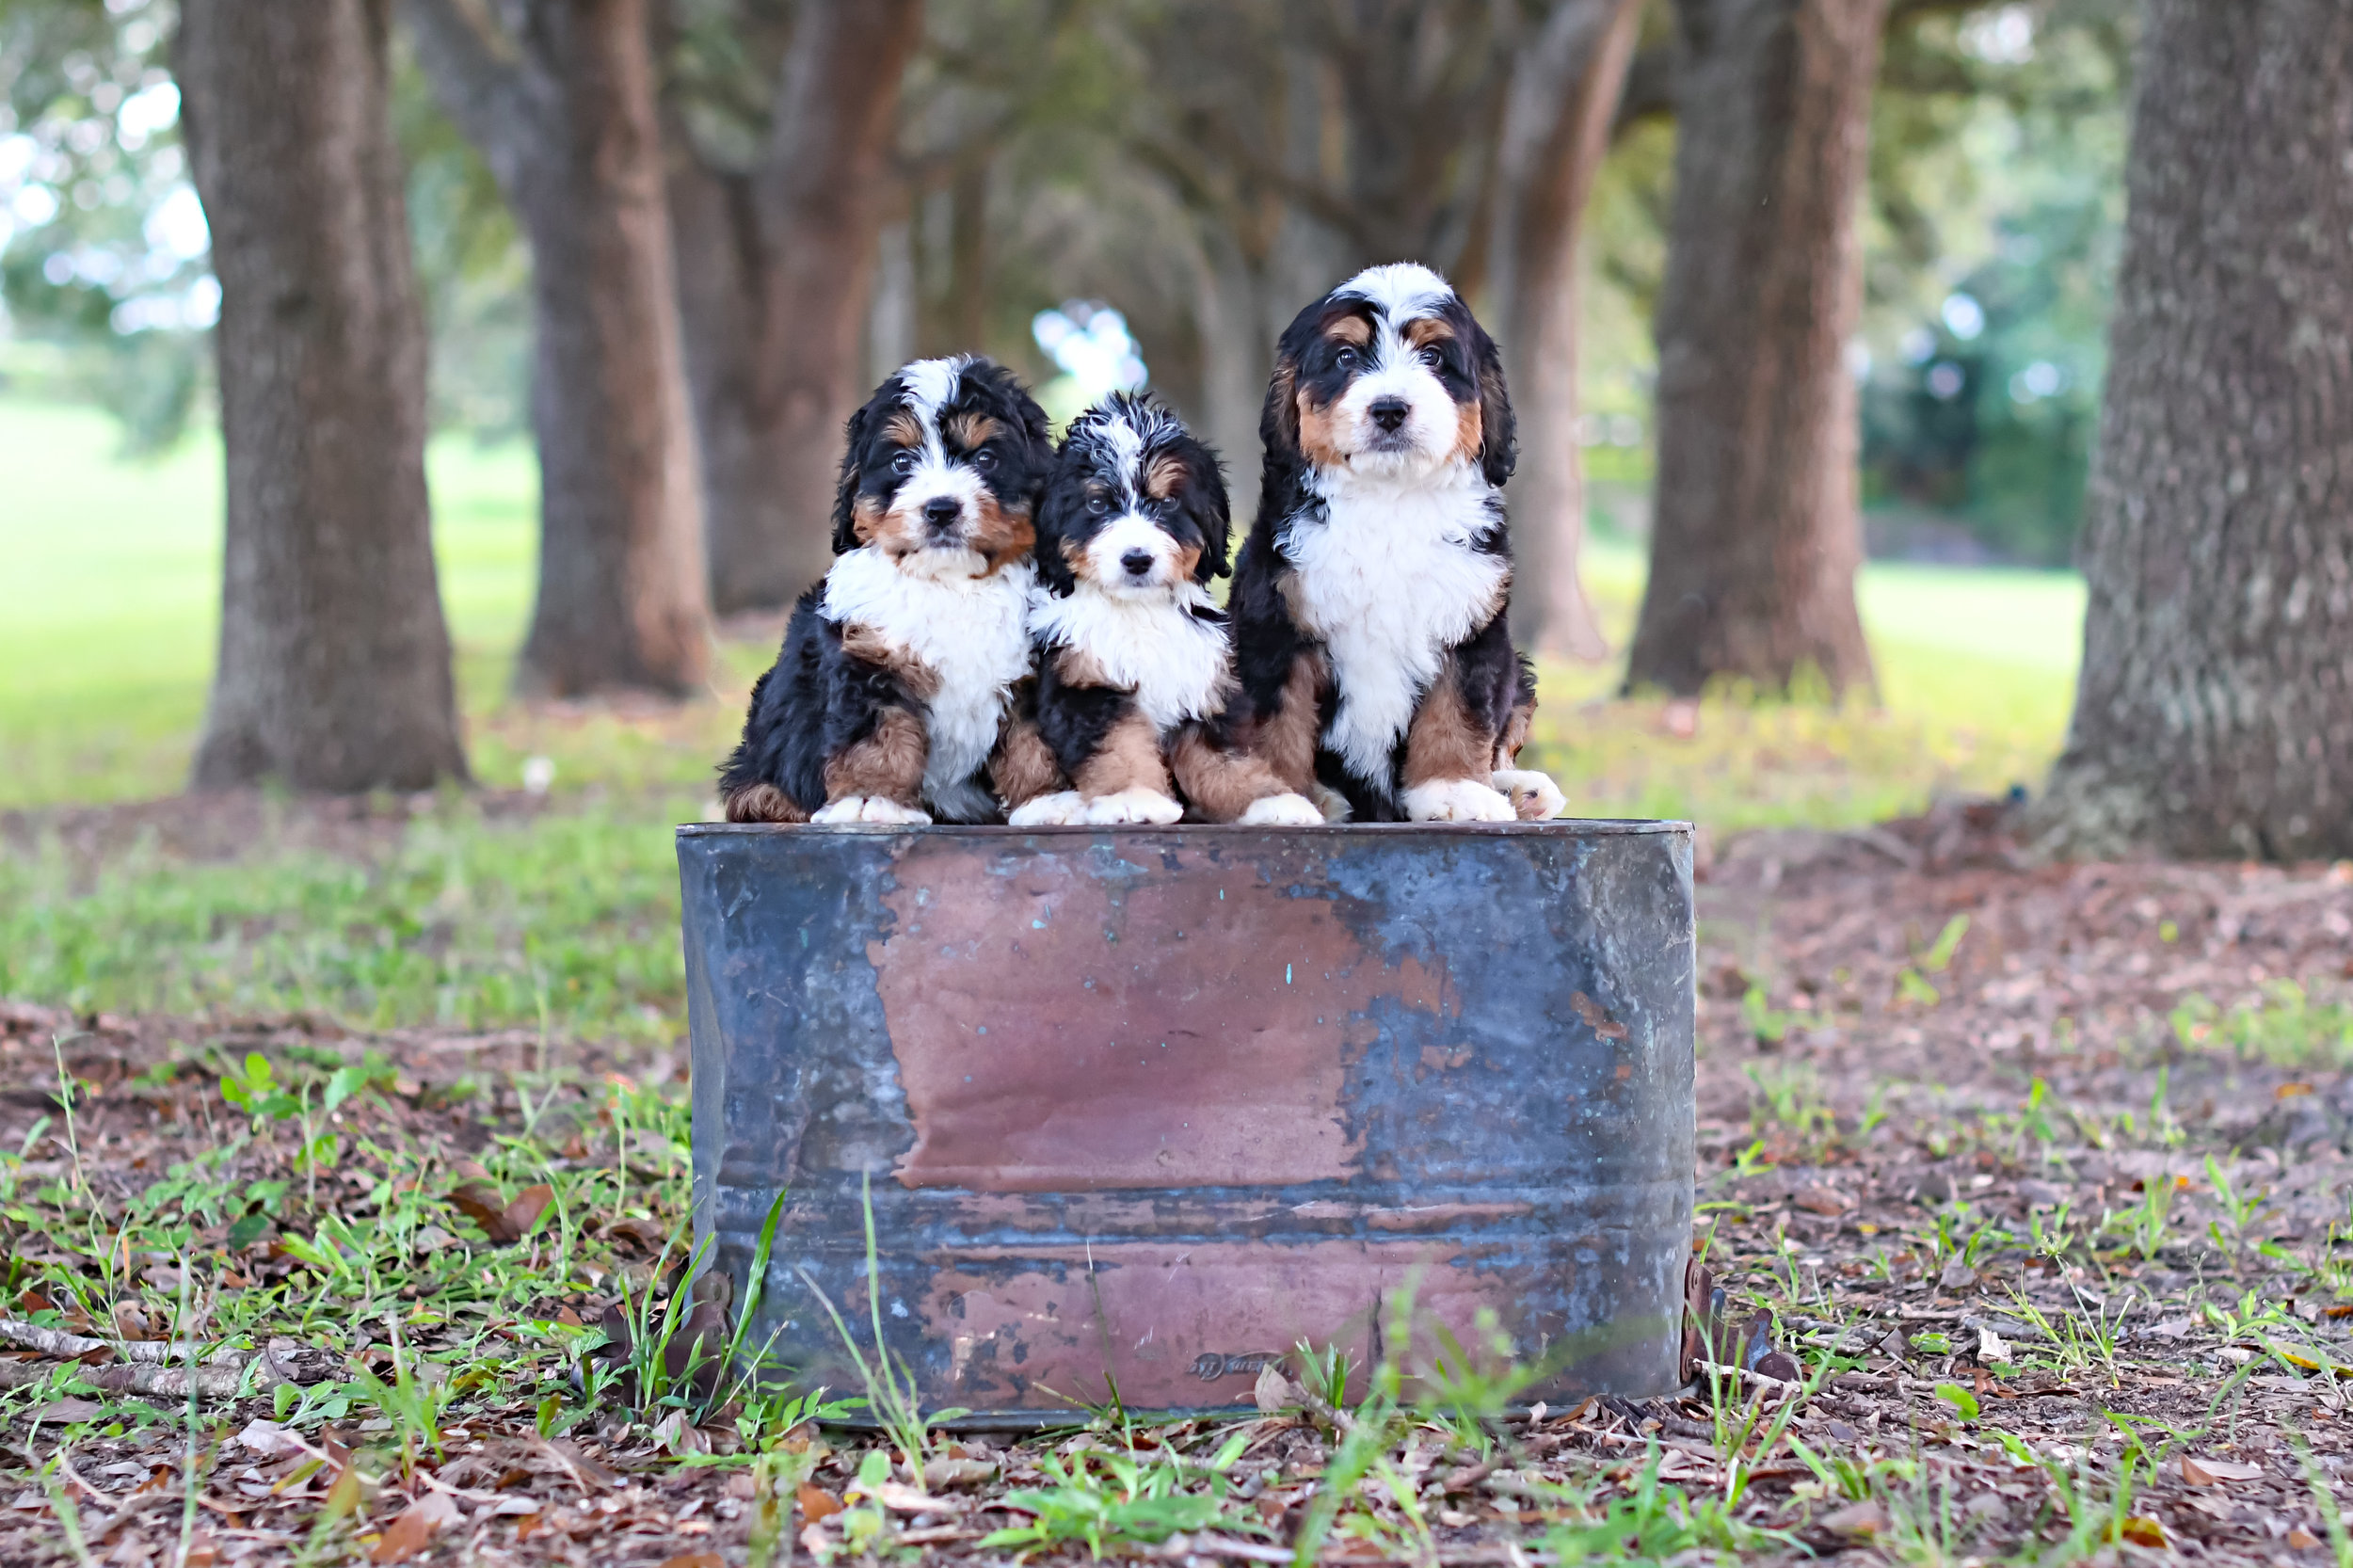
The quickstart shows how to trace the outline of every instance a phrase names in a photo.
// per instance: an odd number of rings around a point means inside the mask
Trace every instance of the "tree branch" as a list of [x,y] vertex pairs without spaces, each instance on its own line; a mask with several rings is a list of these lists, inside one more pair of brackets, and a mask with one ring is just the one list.
[[440,104],[484,157],[510,203],[517,200],[531,145],[525,122],[530,112],[524,71],[513,43],[475,0],[403,0],[404,14],[415,40],[418,56]]

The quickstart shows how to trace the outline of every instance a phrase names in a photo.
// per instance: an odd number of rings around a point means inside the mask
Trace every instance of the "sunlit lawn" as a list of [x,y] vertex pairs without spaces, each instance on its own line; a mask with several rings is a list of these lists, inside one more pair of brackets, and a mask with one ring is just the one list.
[[[731,738],[744,691],[771,650],[764,636],[728,643],[714,699],[678,708],[521,707],[504,698],[533,587],[533,472],[527,451],[449,439],[431,452],[440,578],[457,647],[471,756],[479,779],[512,790],[532,755],[556,761],[555,815],[500,821],[456,795],[371,842],[363,864],[303,846],[267,826],[233,860],[191,864],[135,831],[68,848],[43,827],[0,857],[0,995],[120,1011],[316,1013],[370,1024],[546,1027],[565,1034],[661,1036],[677,1026],[683,994],[668,824],[706,810],[712,761]],[[1616,700],[1614,669],[1549,667],[1538,744],[1580,813],[1692,817],[1719,832],[1757,824],[1854,824],[1921,808],[1941,791],[1995,791],[2039,778],[2063,733],[2081,612],[2079,585],[2060,575],[1879,568],[1863,588],[1885,702],[1835,708],[1710,698],[1678,735],[1663,703]],[[114,462],[112,427],[96,412],[0,402],[0,551],[8,591],[0,632],[0,808],[83,804],[168,796],[184,780],[215,646],[219,522],[217,447],[207,439],[152,467]],[[1589,554],[1589,578],[1612,636],[1630,631],[1642,564],[1634,546],[1602,541]]]

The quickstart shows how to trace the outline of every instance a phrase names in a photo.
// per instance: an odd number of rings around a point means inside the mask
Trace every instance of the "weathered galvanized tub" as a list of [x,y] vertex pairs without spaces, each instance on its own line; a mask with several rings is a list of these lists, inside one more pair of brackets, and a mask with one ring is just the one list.
[[[701,825],[679,829],[691,1023],[697,1235],[742,1301],[758,1232],[778,1192],[788,1198],[748,1343],[768,1343],[802,1383],[861,1386],[820,1289],[872,1354],[862,1184],[871,1180],[884,1336],[932,1407],[967,1406],[989,1425],[1060,1419],[1115,1392],[1131,1408],[1195,1409],[1248,1403],[1261,1367],[1304,1342],[1423,1373],[1450,1336],[1453,1368],[1513,1359],[1538,1371],[1517,1398],[1657,1394],[1677,1384],[1693,1176],[1693,923],[1689,825],[1649,821],[1490,826],[858,829]],[[1401,1345],[1390,1299],[1409,1288],[1414,1328]]]

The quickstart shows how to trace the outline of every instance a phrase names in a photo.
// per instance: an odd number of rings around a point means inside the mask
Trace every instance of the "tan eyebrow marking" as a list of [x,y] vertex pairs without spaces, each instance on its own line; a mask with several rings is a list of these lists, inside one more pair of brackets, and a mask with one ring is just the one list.
[[1331,322],[1324,328],[1324,336],[1360,347],[1370,344],[1373,330],[1369,322],[1358,314],[1343,314]]
[[909,409],[900,408],[894,410],[884,423],[884,433],[888,439],[904,447],[919,448],[924,444],[925,432],[921,423]]
[[1003,425],[993,417],[977,411],[968,411],[952,417],[947,425],[948,432],[967,450],[977,448],[1002,431]]
[[1453,326],[1442,317],[1420,317],[1406,324],[1402,329],[1402,336],[1405,342],[1417,348],[1453,340],[1456,335]]
[[1143,487],[1145,494],[1156,500],[1164,500],[1174,495],[1186,479],[1188,470],[1182,459],[1171,454],[1164,454],[1153,460],[1145,473]]

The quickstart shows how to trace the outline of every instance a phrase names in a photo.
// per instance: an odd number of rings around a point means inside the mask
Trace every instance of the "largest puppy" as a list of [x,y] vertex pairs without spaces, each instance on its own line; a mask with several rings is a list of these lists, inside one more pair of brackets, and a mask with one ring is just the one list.
[[1415,264],[1369,268],[1302,312],[1282,336],[1260,425],[1266,458],[1260,509],[1237,563],[1230,602],[1241,691],[1227,712],[1228,730],[1304,793],[1318,781],[1342,797],[1354,820],[1507,821],[1553,815],[1564,802],[1549,777],[1512,767],[1535,705],[1533,672],[1511,645],[1505,621],[1512,574],[1501,490],[1514,462],[1514,428],[1497,346],[1442,277]]
[[1008,371],[982,358],[911,362],[889,377],[850,422],[834,520],[835,565],[794,606],[776,663],[755,685],[741,744],[722,769],[721,792],[729,821],[902,824],[993,821],[999,813],[990,780],[1016,805],[1061,781],[1050,756],[1021,712],[1029,692],[1030,647],[1023,621],[1033,573],[1034,512],[1053,460],[1046,415]]

